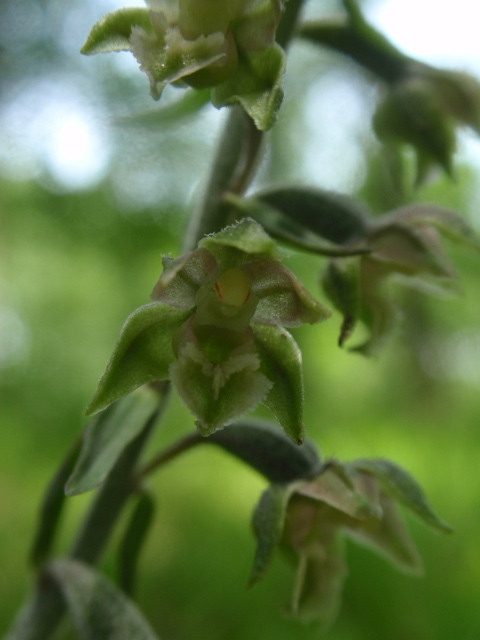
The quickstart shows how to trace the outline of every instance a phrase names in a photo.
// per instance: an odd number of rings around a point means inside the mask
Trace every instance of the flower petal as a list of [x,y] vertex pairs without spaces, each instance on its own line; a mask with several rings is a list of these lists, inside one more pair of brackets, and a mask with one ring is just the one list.
[[287,331],[277,327],[265,327],[257,326],[253,328],[256,346],[261,362],[261,370],[273,384],[264,402],[275,414],[286,434],[297,444],[301,444],[305,436],[305,429],[303,421],[303,409],[304,401],[303,378],[301,362],[301,353],[295,341]]
[[251,279],[253,293],[260,299],[253,319],[254,323],[276,326],[295,327],[305,323],[315,323],[327,319],[330,315],[330,311],[314,299],[292,272],[277,261],[266,258],[261,258],[245,264],[244,269]]
[[214,33],[207,36],[200,36],[194,40],[186,40],[178,28],[170,26],[164,35],[150,34],[140,27],[133,27],[130,39],[133,54],[140,65],[140,69],[146,73],[150,83],[151,94],[154,99],[159,99],[166,83],[173,83],[200,70],[219,60],[224,56],[223,47],[225,39],[223,33]]
[[[217,261],[222,263],[223,268],[234,266],[239,267],[241,262],[251,259],[251,255],[257,255],[275,257],[275,243],[272,239],[257,222],[250,218],[245,218],[237,223],[227,227],[217,233],[207,236],[199,243],[199,247],[207,249],[216,257]],[[243,260],[239,252],[245,253]]]
[[198,419],[196,423],[202,435],[208,435],[221,428],[244,413],[252,409],[264,400],[272,385],[271,381],[259,371],[260,361],[257,354],[250,348],[241,347],[233,350],[229,356],[219,362],[209,360],[195,341],[189,340],[181,345],[181,338],[178,358],[170,367],[170,375],[177,391],[184,402]]
[[164,271],[153,289],[151,296],[153,300],[158,300],[181,309],[189,309],[195,306],[196,302],[195,298],[199,288],[204,282],[212,277],[217,269],[217,263],[211,253],[205,249],[198,249],[176,259],[163,258]]
[[160,302],[153,302],[137,309],[127,318],[118,341],[106,370],[98,385],[97,390],[86,412],[90,415],[102,410],[114,401],[147,382],[168,379],[168,368],[174,357],[172,342],[173,335],[189,315],[190,311],[180,310]]

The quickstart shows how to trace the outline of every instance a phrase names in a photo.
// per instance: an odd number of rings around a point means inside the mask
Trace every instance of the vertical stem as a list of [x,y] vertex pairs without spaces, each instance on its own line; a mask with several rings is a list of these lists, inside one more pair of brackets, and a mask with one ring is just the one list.
[[185,240],[184,251],[189,251],[196,247],[199,240],[205,235],[219,231],[223,227],[233,221],[230,217],[230,206],[223,202],[224,193],[230,192],[241,194],[247,188],[255,168],[263,138],[263,132],[257,130],[252,121],[239,106],[230,108],[230,113],[217,149],[204,195],[197,209],[193,214]]
[[[230,109],[230,113],[219,144],[203,199],[191,219],[184,245],[184,252],[191,251],[204,235],[217,232],[224,226],[233,222],[235,218],[230,206],[223,201],[223,197],[228,191],[240,196],[247,189],[256,169],[265,136],[264,132],[257,130],[253,122],[238,105]],[[287,47],[293,36],[304,0],[288,0],[278,28],[276,40],[283,48]]]
[[[121,511],[133,488],[132,475],[139,458],[156,422],[166,403],[167,395],[166,386],[156,413],[147,423],[139,436],[128,445],[99,491],[96,498],[70,551],[69,556],[93,565],[102,552]],[[65,612],[65,604],[60,592],[54,583],[40,571],[33,592],[21,610],[5,640],[46,640],[55,631]]]
[[[203,199],[191,222],[185,241],[184,251],[192,250],[205,234],[216,232],[231,221],[230,207],[222,201],[224,194],[229,191],[240,195],[247,188],[253,174],[260,152],[263,135],[239,107],[233,107],[231,111],[216,155]],[[126,449],[101,489],[70,551],[71,557],[93,564],[102,552],[121,510],[132,490],[132,484],[136,466],[157,418],[163,409],[166,395],[163,395],[159,405],[159,414],[146,425],[143,431]],[[30,598],[26,601],[5,640],[46,640],[53,634],[65,611],[65,604],[57,587],[40,572],[34,591]],[[303,0],[289,0],[278,31],[278,42],[285,47],[293,34]]]

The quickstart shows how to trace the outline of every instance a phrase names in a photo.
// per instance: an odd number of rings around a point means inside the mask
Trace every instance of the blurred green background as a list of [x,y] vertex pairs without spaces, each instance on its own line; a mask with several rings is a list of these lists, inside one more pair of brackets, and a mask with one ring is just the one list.
[[[43,489],[83,425],[82,414],[126,316],[146,300],[160,272],[162,254],[179,251],[183,231],[196,200],[225,114],[212,109],[175,121],[150,102],[145,79],[126,56],[84,59],[77,52],[93,21],[120,3],[43,0],[0,4],[1,69],[0,116],[0,633],[9,625],[32,580],[26,557]],[[398,573],[367,550],[348,545],[349,572],[340,619],[326,637],[330,640],[475,640],[480,637],[479,455],[480,451],[480,343],[478,289],[478,255],[450,247],[464,290],[458,298],[431,299],[412,293],[404,297],[405,321],[377,360],[366,360],[337,348],[338,314],[324,325],[294,332],[304,351],[308,432],[324,454],[346,460],[366,456],[386,456],[410,471],[420,481],[434,507],[456,529],[453,536],[440,537],[408,519],[426,565],[426,577],[416,580]],[[254,550],[249,518],[265,482],[252,471],[216,449],[205,447],[188,453],[151,478],[150,487],[158,497],[157,516],[142,557],[138,598],[161,637],[170,640],[288,640],[320,637],[316,628],[299,625],[282,613],[291,589],[291,570],[280,556],[263,582],[250,591],[245,589]],[[377,151],[369,123],[376,89],[342,60],[298,44],[292,50],[285,105],[258,177],[258,185],[285,180],[361,194],[377,213],[395,204],[373,159]],[[468,139],[460,146],[455,183],[438,177],[416,198],[461,211],[478,228],[478,165],[469,163]],[[150,454],[193,429],[193,419],[174,397],[150,447]],[[322,260],[283,249],[283,258],[317,296]],[[62,554],[89,500],[89,496],[71,497],[57,551]],[[115,577],[115,540],[101,564],[109,576]],[[179,98],[174,90],[165,96],[164,105]],[[325,10],[335,10],[334,1],[324,4]]]

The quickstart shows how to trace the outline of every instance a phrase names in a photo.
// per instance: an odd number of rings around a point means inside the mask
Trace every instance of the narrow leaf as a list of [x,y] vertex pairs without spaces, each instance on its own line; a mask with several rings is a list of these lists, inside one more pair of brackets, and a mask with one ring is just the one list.
[[318,237],[338,245],[343,245],[364,238],[369,228],[368,212],[363,206],[353,199],[343,195],[323,190],[304,187],[283,187],[256,193],[255,199],[273,208],[283,215],[281,223],[286,230],[301,227],[313,233]]
[[148,388],[142,388],[119,400],[93,419],[85,431],[81,452],[74,469],[65,487],[66,494],[70,496],[88,491],[100,485],[106,478],[125,448],[143,429],[146,423],[154,417],[159,405],[158,393]]
[[295,484],[282,485],[274,484],[264,491],[255,509],[252,524],[257,543],[253,567],[249,579],[249,586],[253,585],[263,577],[270,565],[282,535],[288,502],[295,489]]
[[362,245],[346,246],[337,245],[327,241],[296,219],[285,215],[282,211],[255,197],[244,198],[228,192],[224,198],[225,202],[232,206],[242,215],[251,217],[259,222],[272,237],[305,251],[327,256],[344,256],[361,254],[369,251],[368,247]]
[[62,593],[73,621],[74,626],[80,640],[157,640],[157,637],[148,623],[133,603],[126,598],[120,591],[95,570],[81,562],[69,559],[53,561],[46,569],[47,573],[58,585]]
[[282,427],[295,444],[301,444],[305,436],[305,427],[303,421],[304,392],[301,353],[295,341],[287,331],[278,327],[270,327],[255,325],[254,330],[255,339],[261,362],[261,369],[273,384],[264,402],[274,413]]
[[138,560],[149,530],[153,520],[155,509],[155,504],[151,495],[143,491],[138,497],[137,501],[124,534],[120,543],[118,556],[119,570],[119,585],[127,595],[132,595],[135,585]]
[[40,508],[38,525],[35,534],[30,554],[31,562],[35,567],[43,563],[50,553],[63,509],[65,501],[65,494],[64,487],[67,480],[71,473],[77,459],[80,449],[80,441],[78,441],[62,463],[52,479],[47,489]]
[[254,468],[272,482],[281,483],[310,478],[318,474],[321,469],[321,462],[313,443],[307,440],[300,446],[295,445],[277,425],[248,419],[231,425],[227,428],[211,435],[205,442],[216,444]]
[[149,17],[149,13],[148,9],[134,7],[136,8],[124,8],[108,13],[95,24],[80,52],[87,55],[99,53],[104,53],[114,51],[130,51],[132,47],[129,40],[133,26],[140,26],[148,32],[152,30],[152,28]]
[[192,311],[179,309],[160,302],[153,302],[138,308],[127,318],[107,369],[100,381],[96,392],[86,412],[87,416],[93,414],[108,406],[115,400],[125,395],[145,383],[169,378],[169,367],[174,358],[172,340],[177,330],[188,317]]
[[360,281],[359,262],[353,259],[351,260],[330,260],[327,265],[322,280],[323,288],[329,299],[335,307],[343,316],[343,320],[338,341],[339,346],[343,346],[352,333],[358,320],[360,311]]
[[452,529],[450,525],[438,517],[431,509],[421,488],[412,476],[396,464],[385,459],[378,458],[376,459],[360,459],[351,463],[353,468],[359,470],[367,472],[377,477],[387,491],[401,502],[412,511],[428,525],[437,530],[448,534]]

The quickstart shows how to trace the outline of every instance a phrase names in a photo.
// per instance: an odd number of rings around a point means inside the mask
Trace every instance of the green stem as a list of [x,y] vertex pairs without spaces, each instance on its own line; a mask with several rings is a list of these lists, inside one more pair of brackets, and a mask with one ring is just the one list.
[[[233,107],[221,140],[202,202],[193,218],[186,236],[184,247],[185,252],[193,249],[204,235],[218,231],[235,218],[229,205],[223,202],[223,197],[226,192],[241,194],[246,190],[254,173],[263,139],[262,132],[257,131],[252,122],[240,108]],[[70,557],[93,564],[101,554],[123,507],[135,486],[135,469],[156,420],[157,416],[147,424],[142,432],[126,449],[97,495],[96,499],[70,551]],[[57,587],[40,571],[33,593],[23,606],[11,629],[4,640],[47,640],[55,631],[65,611],[65,604]],[[291,37],[303,0],[289,0],[279,31],[279,42],[285,46]],[[196,436],[189,443],[174,447],[157,459],[156,465],[163,464],[196,443]],[[164,410],[165,394],[159,404],[159,414]]]
[[[94,564],[104,549],[122,508],[136,486],[132,481],[132,472],[135,468],[145,445],[159,416],[163,411],[168,395],[165,388],[156,414],[148,421],[140,435],[128,445],[100,490],[69,553],[70,557],[89,563]],[[55,631],[65,612],[65,604],[57,587],[40,571],[33,593],[22,608],[5,640],[46,640]]]
[[[199,241],[204,235],[217,232],[225,226],[234,222],[239,213],[223,200],[228,192],[239,196],[247,190],[258,164],[265,137],[265,132],[257,130],[253,122],[238,105],[230,109],[230,113],[219,144],[205,193],[198,208],[193,215],[186,236],[184,251],[190,251],[196,247]],[[287,47],[293,36],[304,0],[289,0],[277,30],[277,41],[283,48]]]
[[247,188],[254,171],[263,139],[263,133],[257,130],[251,120],[240,107],[232,107],[219,144],[205,192],[198,208],[193,214],[186,237],[184,248],[185,252],[194,249],[202,237],[208,234],[217,232],[222,228],[235,220],[231,207],[223,201],[224,195],[229,192],[240,194]]
[[191,449],[205,442],[206,438],[196,431],[187,435],[162,451],[143,467],[139,471],[137,475],[137,484],[141,484],[142,480],[151,473],[190,449]]

